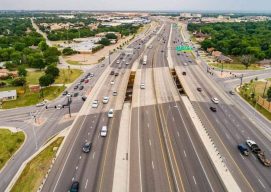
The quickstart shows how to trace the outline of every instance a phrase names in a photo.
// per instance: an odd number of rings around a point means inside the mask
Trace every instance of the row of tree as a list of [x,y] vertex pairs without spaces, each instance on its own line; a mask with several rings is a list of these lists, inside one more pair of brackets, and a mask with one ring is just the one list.
[[208,48],[213,47],[227,55],[241,56],[242,55],[251,55],[259,60],[266,58],[271,58],[271,21],[266,22],[252,22],[230,23],[224,23],[202,24],[196,24],[190,23],[188,26],[188,30],[192,32],[199,31],[209,35],[211,37],[204,40],[201,44],[202,48],[206,50]]

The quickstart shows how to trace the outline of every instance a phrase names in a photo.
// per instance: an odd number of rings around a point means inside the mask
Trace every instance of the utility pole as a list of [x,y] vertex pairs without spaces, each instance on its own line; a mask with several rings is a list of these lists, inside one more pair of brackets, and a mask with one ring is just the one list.
[[242,86],[243,78],[243,73],[240,78],[240,88]]
[[264,97],[264,96],[268,82],[267,79],[266,81],[263,93],[262,97]]
[[223,61],[222,63],[221,76],[222,76],[223,72],[223,68],[224,70],[223,66],[224,68],[223,63],[224,65]]
[[110,59],[110,49],[109,51],[109,66],[111,62]]

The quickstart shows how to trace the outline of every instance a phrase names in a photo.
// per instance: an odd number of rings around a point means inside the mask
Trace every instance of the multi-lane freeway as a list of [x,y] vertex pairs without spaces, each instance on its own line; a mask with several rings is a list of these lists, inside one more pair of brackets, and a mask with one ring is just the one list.
[[[55,122],[62,121],[63,114],[68,112],[63,110],[46,110],[42,108],[36,112],[40,118],[50,116],[51,124],[47,123],[39,128],[37,136],[27,128],[27,133],[33,137],[38,137],[39,145],[43,144],[45,140],[65,127],[70,126],[69,130],[55,162],[41,191],[68,191],[72,183],[76,181],[80,183],[80,191],[97,191],[101,192],[114,191],[115,182],[122,180],[127,183],[126,191],[136,192],[163,191],[229,191],[223,179],[202,139],[197,131],[196,126],[186,107],[183,97],[188,97],[194,109],[213,142],[226,169],[233,177],[241,191],[271,191],[271,183],[269,179],[271,175],[270,169],[262,165],[253,154],[247,157],[241,155],[236,146],[241,143],[245,143],[246,139],[251,139],[257,142],[265,152],[267,156],[271,157],[270,144],[270,122],[257,118],[252,120],[245,111],[246,104],[241,102],[237,95],[231,95],[227,92],[234,87],[210,75],[206,71],[206,66],[197,60],[191,53],[179,52],[174,51],[176,46],[185,42],[179,28],[174,21],[164,18],[155,18],[155,25],[132,41],[128,48],[133,49],[133,54],[129,54],[124,51],[115,55],[113,62],[104,67],[95,68],[95,78],[83,94],[87,96],[85,103],[80,99],[73,101],[72,113],[76,113],[75,119],[67,121],[65,125],[55,125]],[[116,167],[118,146],[122,144],[121,119],[129,119],[126,126],[128,135],[127,152],[122,160],[129,163],[127,169]],[[27,113],[33,111],[35,107],[28,107],[22,114],[18,108],[15,115],[18,120],[28,118]],[[9,111],[0,114],[0,119],[7,121],[13,121]],[[89,154],[82,151],[82,147],[87,141],[92,144]],[[102,126],[107,126],[107,137],[101,137],[101,130]],[[65,97],[61,97],[50,105],[56,105],[65,101]],[[129,104],[130,108],[129,113],[123,112],[124,104]],[[35,151],[33,145],[31,149],[20,162]],[[128,178],[113,178],[125,172]],[[214,97],[219,98],[219,104],[215,104],[210,100]],[[114,109],[113,118],[107,117],[110,109]],[[0,186],[4,189],[13,174],[10,174],[10,178]],[[103,97],[109,97],[109,103],[102,103]],[[176,85],[179,80],[182,85],[183,91]],[[98,100],[98,106],[93,105],[93,100]],[[217,112],[210,111],[211,106],[216,108]],[[53,125],[56,129],[48,129]],[[73,89],[73,84],[68,90]]]

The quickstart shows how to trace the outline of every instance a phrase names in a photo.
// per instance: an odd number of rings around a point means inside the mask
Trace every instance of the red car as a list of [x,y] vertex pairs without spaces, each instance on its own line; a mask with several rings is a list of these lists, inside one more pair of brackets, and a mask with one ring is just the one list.
[[90,81],[87,79],[86,78],[85,83],[88,83]]

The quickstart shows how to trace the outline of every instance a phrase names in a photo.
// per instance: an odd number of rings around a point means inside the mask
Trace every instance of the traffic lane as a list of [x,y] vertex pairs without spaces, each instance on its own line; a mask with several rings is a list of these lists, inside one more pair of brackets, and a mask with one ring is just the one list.
[[[227,149],[236,163],[251,185],[254,189],[264,191],[270,191],[270,181],[266,178],[270,178],[270,172],[269,168],[263,166],[256,157],[251,153],[249,157],[245,157],[241,155],[236,146],[241,143],[245,143],[246,138],[246,133],[241,130],[243,130],[242,126],[238,127],[228,119],[227,124],[219,119],[225,119],[225,115],[222,110],[218,109],[216,113],[210,112],[209,107],[210,103],[200,103],[201,108],[206,113],[208,117],[213,123],[213,125],[216,129],[217,134],[218,134],[222,141],[224,141],[224,145]],[[233,170],[235,169],[233,165],[229,164],[227,158],[225,161],[230,170],[234,172]],[[221,150],[222,155],[224,155],[223,151]],[[234,118],[234,116],[231,117]]]
[[[87,165],[85,169],[85,173],[86,177],[84,175],[83,178],[90,178],[89,181],[93,181],[89,187],[85,187],[85,191],[99,191],[101,192],[112,191],[114,175],[115,166],[115,162],[117,146],[119,130],[121,115],[121,111],[114,111],[114,115],[113,119],[109,119],[108,128],[108,134],[105,139],[100,137],[99,136],[100,140],[104,140],[104,146],[101,145],[102,148],[97,150],[95,156],[97,163],[101,165],[97,166],[96,166],[90,162]],[[93,175],[89,173],[97,167],[98,168],[96,176],[97,176],[94,181],[92,177],[96,174]],[[91,187],[91,185],[93,186],[95,187]]]

